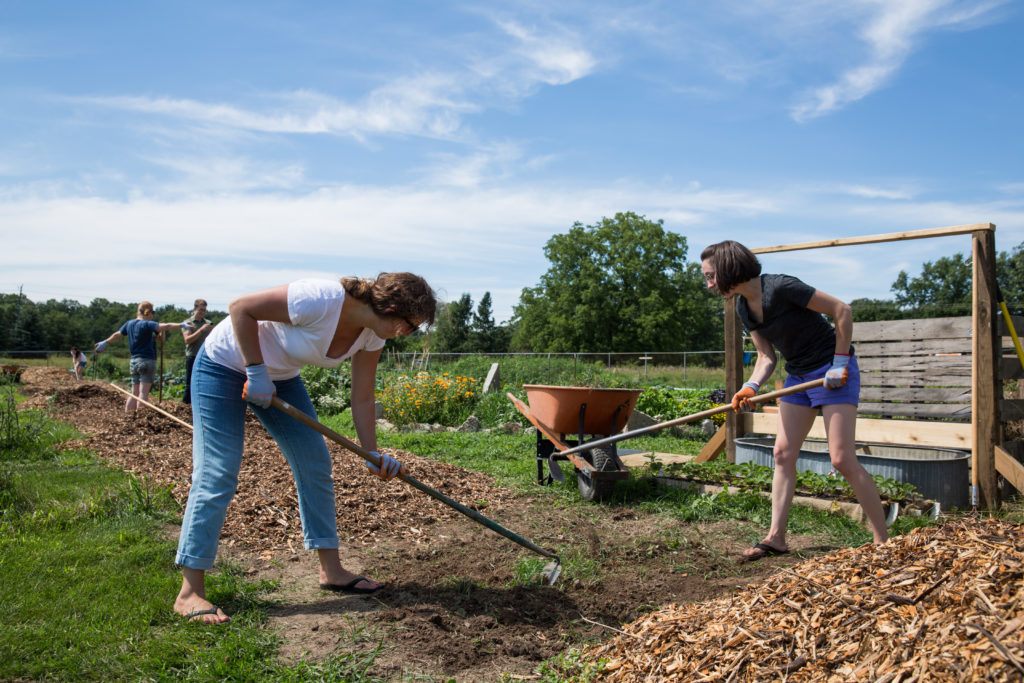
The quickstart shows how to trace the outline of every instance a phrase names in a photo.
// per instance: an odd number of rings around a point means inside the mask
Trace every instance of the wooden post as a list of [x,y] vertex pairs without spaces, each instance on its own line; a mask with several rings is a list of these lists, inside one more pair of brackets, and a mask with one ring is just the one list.
[[[743,381],[742,348],[743,330],[737,313],[735,309],[735,296],[725,299],[725,340],[726,400],[728,401],[741,388]],[[735,463],[735,439],[743,434],[738,433],[739,422],[736,414],[730,411],[726,415],[726,460],[731,463]]]
[[999,387],[996,328],[994,311],[996,303],[995,243],[993,230],[979,230],[972,234],[973,322],[972,381],[972,485],[977,486],[980,498],[979,505],[990,510],[996,509],[999,504],[995,464],[995,448],[999,443]]

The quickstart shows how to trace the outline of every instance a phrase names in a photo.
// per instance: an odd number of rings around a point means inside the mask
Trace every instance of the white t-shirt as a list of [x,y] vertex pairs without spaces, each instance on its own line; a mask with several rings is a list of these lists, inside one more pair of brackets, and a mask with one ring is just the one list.
[[[288,284],[287,303],[290,323],[271,321],[258,321],[259,341],[265,365],[272,380],[290,379],[298,375],[301,368],[307,365],[332,368],[361,350],[375,351],[385,346],[385,340],[379,337],[369,328],[364,328],[350,348],[341,357],[329,358],[326,353],[336,331],[346,291],[337,280],[305,279]],[[205,351],[209,358],[217,363],[243,373],[246,371],[244,361],[229,316],[216,325],[205,341]]]

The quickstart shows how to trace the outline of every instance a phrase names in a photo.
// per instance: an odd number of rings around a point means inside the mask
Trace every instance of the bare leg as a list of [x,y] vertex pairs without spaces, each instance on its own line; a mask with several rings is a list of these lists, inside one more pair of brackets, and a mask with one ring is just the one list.
[[136,411],[139,404],[134,398],[139,395],[139,385],[134,383],[131,387],[132,396],[127,397],[124,409],[126,413],[131,413]]
[[[771,492],[772,510],[772,517],[770,529],[762,542],[778,550],[788,549],[785,539],[789,513],[796,484],[796,464],[799,451],[817,413],[816,409],[780,401],[778,428],[774,451],[775,467]],[[758,557],[762,551],[752,548],[743,552],[744,557]]]
[[[355,579],[357,575],[345,569],[340,563],[338,548],[322,548],[317,550],[320,565],[319,578],[320,584],[344,585]],[[372,589],[382,585],[375,581],[366,579],[357,583],[354,587],[365,589]]]
[[[174,610],[179,614],[186,616],[196,611],[211,609],[213,605],[205,597],[205,571],[183,567],[182,572],[183,578],[182,587],[175,601]],[[216,614],[203,614],[198,617],[202,622],[213,624],[230,622],[230,618],[218,609]]]
[[851,486],[868,520],[876,544],[885,543],[889,537],[882,505],[877,487],[874,481],[857,459],[855,439],[856,406],[848,403],[822,406],[832,466],[843,475]]

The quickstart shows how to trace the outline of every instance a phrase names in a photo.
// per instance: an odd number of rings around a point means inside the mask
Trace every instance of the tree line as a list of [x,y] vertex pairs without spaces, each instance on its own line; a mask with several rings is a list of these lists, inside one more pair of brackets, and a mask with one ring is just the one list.
[[[107,337],[125,322],[136,317],[138,303],[120,303],[101,298],[94,299],[87,305],[68,299],[34,302],[20,293],[0,294],[0,350],[24,352],[40,352],[68,349],[75,345],[89,354],[96,342]],[[154,320],[168,322],[183,321],[193,312],[169,305],[154,308]],[[168,353],[184,352],[184,342],[181,334],[166,334],[165,349]],[[226,316],[224,312],[208,312],[207,316],[216,321]]]
[[[537,284],[523,289],[510,321],[498,325],[493,317],[491,292],[485,292],[476,306],[468,293],[440,305],[432,331],[388,341],[389,348],[398,351],[422,351],[456,353],[555,352],[672,352],[722,349],[724,308],[720,297],[705,287],[698,259],[688,260],[687,238],[665,229],[662,222],[626,211],[588,226],[577,221],[566,233],[551,236],[543,251],[550,265]],[[96,298],[86,306],[68,299],[35,303],[19,294],[0,294],[0,350],[56,350],[78,346],[87,350],[135,315],[137,303],[118,303]],[[887,320],[970,315],[972,302],[972,256],[960,253],[925,263],[917,277],[901,270],[891,287],[892,299],[859,298],[850,302],[856,321]],[[997,281],[1012,314],[1024,315],[1024,246],[1023,242],[1010,252],[997,253]],[[156,309],[155,320],[180,321],[192,312],[166,305]],[[184,350],[180,335],[168,335],[167,350]],[[217,322],[227,314],[211,311],[207,316]]]

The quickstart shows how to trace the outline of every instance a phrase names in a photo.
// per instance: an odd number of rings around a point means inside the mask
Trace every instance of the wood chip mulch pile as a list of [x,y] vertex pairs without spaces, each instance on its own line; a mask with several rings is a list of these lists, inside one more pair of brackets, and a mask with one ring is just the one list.
[[625,627],[623,634],[587,652],[587,659],[606,658],[603,679],[615,681],[685,680],[690,681],[873,681],[879,683],[919,681],[1024,681],[1024,525],[999,520],[966,518],[935,527],[922,528],[878,546],[845,549],[796,565],[729,597],[703,603],[668,606]]

